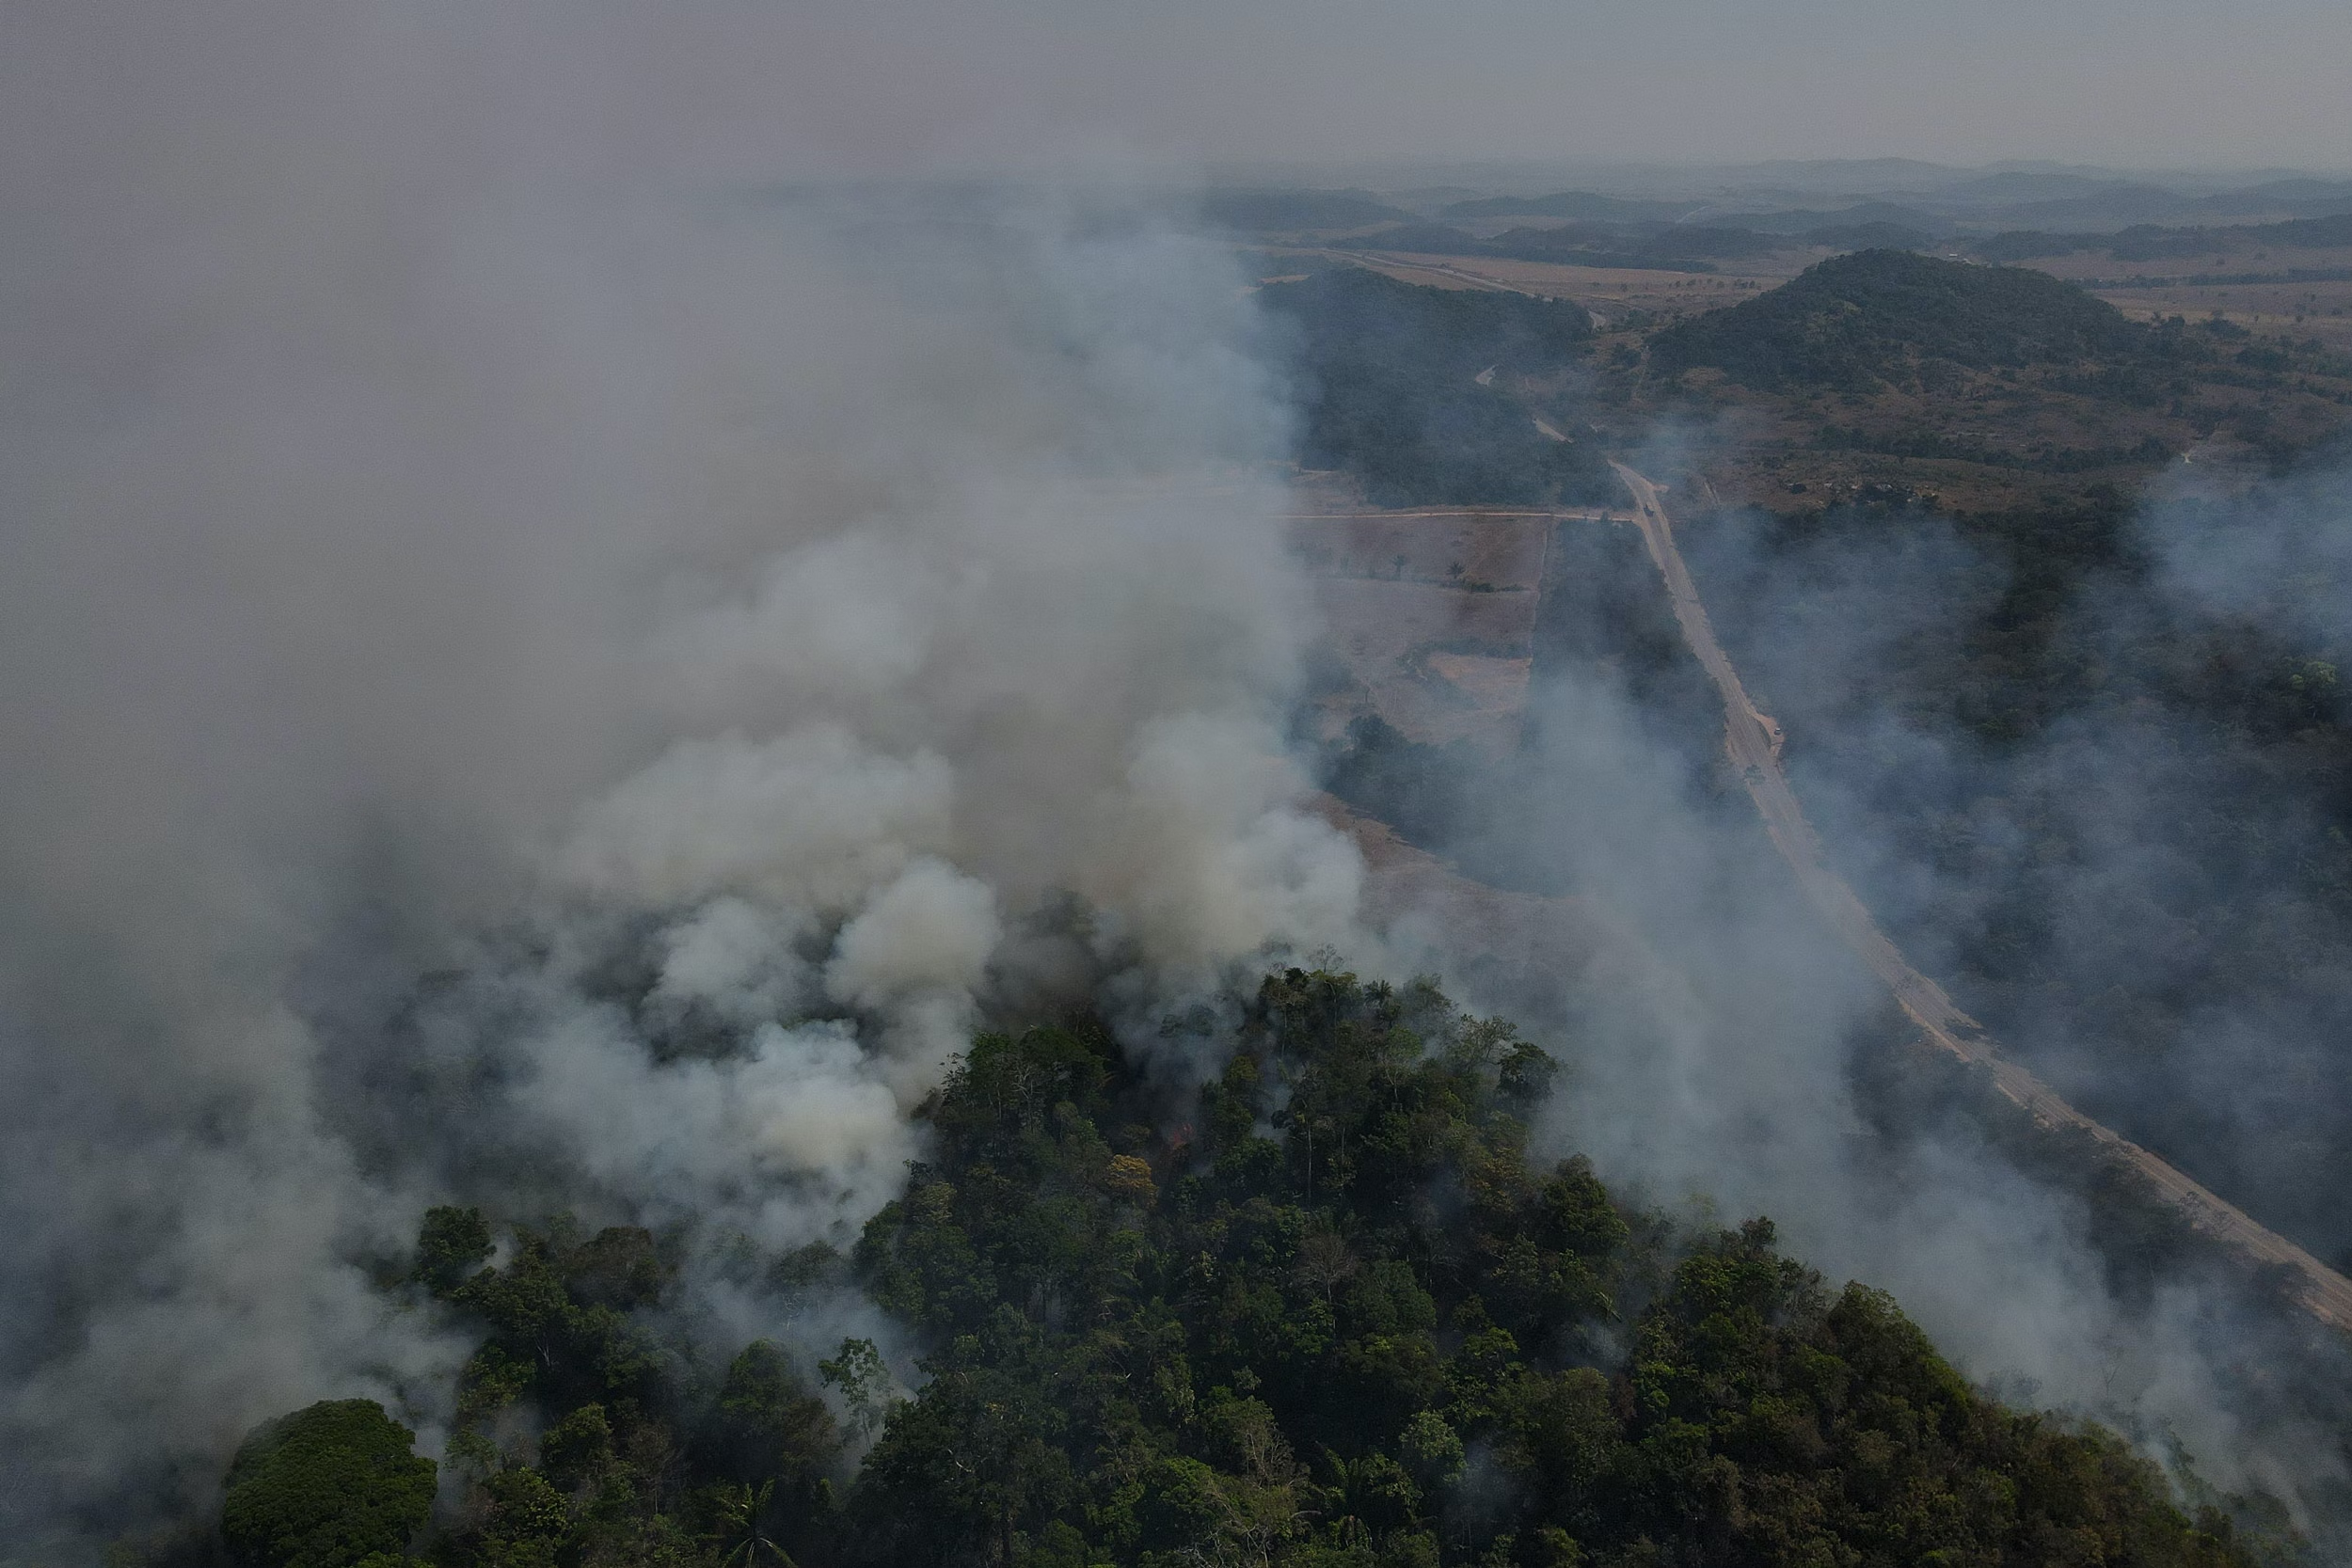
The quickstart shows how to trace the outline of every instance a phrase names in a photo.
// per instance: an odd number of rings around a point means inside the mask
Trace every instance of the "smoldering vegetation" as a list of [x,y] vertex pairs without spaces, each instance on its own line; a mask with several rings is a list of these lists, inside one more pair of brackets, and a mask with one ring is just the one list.
[[1381,505],[1549,502],[1606,498],[1613,485],[1597,443],[1565,440],[1539,419],[1538,409],[1574,429],[1586,380],[1581,362],[1594,333],[1582,306],[1512,293],[1428,289],[1349,265],[1320,265],[1305,277],[1269,282],[1262,298],[1295,388],[1300,416],[1296,457],[1309,468],[1346,471]]
[[681,171],[626,80],[635,29],[614,26],[542,57],[499,15],[389,8],[359,18],[247,7],[214,28],[133,4],[24,19],[9,48],[8,207],[26,219],[0,278],[8,391],[0,847],[0,1206],[12,1242],[0,1267],[0,1535],[56,1551],[212,1497],[226,1451],[254,1421],[324,1394],[371,1394],[435,1429],[464,1345],[373,1286],[433,1200],[657,1227],[688,1249],[841,1240],[894,1193],[921,1140],[906,1117],[992,999],[1048,1009],[1079,996],[1139,1012],[1272,941],[1347,941],[1358,869],[1346,843],[1299,811],[1279,723],[1307,619],[1282,568],[1263,464],[1287,428],[1239,280],[1220,255],[1123,213],[1010,196],[947,224],[854,198],[777,205]]
[[[1189,1361],[1165,1321],[1129,1323],[1161,1424],[1223,1465],[1152,1449],[1146,1528],[1171,1551],[1267,1540],[1328,1509],[1337,1550],[1414,1554],[1526,1513],[1516,1561],[1573,1560],[1529,1433],[1563,1410],[1629,1453],[1647,1437],[1623,1337],[1647,1323],[1681,1351],[1705,1300],[1662,1308],[1682,1253],[1738,1273],[1767,1358],[1829,1343],[1829,1296],[1763,1232],[1713,1227],[1764,1210],[1813,1264],[1898,1290],[1973,1377],[2182,1447],[2223,1487],[2271,1487],[2326,1523],[2328,1407],[2246,1396],[2244,1370],[2316,1368],[2189,1250],[2128,1278],[2108,1265],[2106,1197],[1930,1095],[1849,1070],[1883,1016],[1867,980],[1810,925],[1711,759],[1712,722],[1625,534],[1601,530],[1561,553],[1525,754],[1469,782],[1399,745],[1382,767],[1443,784],[1393,815],[1497,882],[1579,898],[1614,938],[1503,994],[1568,1069],[1569,1093],[1534,1092],[1542,1055],[1434,999],[1326,974],[1227,989],[1267,958],[1312,950],[1473,968],[1460,945],[1379,947],[1359,928],[1357,851],[1310,813],[1289,724],[1312,617],[1278,531],[1304,388],[1232,257],[1096,190],[755,189],[720,149],[756,120],[678,89],[764,35],[595,18],[559,36],[537,7],[242,8],[200,25],[162,6],[113,3],[28,15],[0,67],[7,209],[36,217],[0,268],[1,585],[0,1152],[0,1531],[40,1561],[189,1517],[207,1551],[225,1465],[247,1481],[326,1427],[393,1455],[405,1507],[426,1505],[402,1433],[347,1402],[377,1400],[444,1457],[446,1540],[547,1553],[621,1483],[681,1554],[824,1502],[870,1443],[896,1436],[873,1491],[917,1551],[1073,1562],[1059,1462],[992,1412],[1062,1419],[1022,1358],[1084,1302],[1173,1293],[1205,1334],[1234,1301],[1271,1326],[1320,1297],[1341,1338],[1412,1346],[1364,1376],[1361,1430],[1311,1411],[1316,1480],[1249,1392],[1263,1345]],[[2084,1496],[2201,1551],[2137,1460],[2095,1436],[2036,1445],[1867,1297],[1851,1318],[1969,1428],[2099,1471]],[[1455,387],[1500,452],[1546,456],[1531,495],[1585,494],[1598,466]],[[1433,1243],[1467,1201],[1464,1148],[1493,1164],[1493,1247],[1432,1293]],[[1526,1343],[1440,1420],[1490,1295]],[[1632,1554],[1679,1515],[1628,1506],[1577,1526]],[[1439,1157],[1383,1118],[1450,1096]],[[903,1427],[875,1424],[897,1379],[946,1373]],[[1412,1157],[1316,1150],[1320,1115]],[[1383,378],[1349,437],[1376,447],[1400,413]],[[964,1431],[1010,1433],[980,1482],[956,1446]],[[1252,1083],[1280,1007],[1305,1042]],[[708,1428],[644,1408],[660,1389],[692,1389]],[[985,1241],[995,1275],[942,1264],[958,1233]],[[747,1469],[753,1444],[807,1438],[790,1468]],[[973,1039],[983,1023],[1073,1015],[1068,1029]],[[2178,551],[2175,575],[2220,603],[2213,564]],[[1690,1381],[1658,1408],[1726,1423]],[[1238,1297],[1184,1274],[1217,1248]],[[1359,1215],[1331,1171],[1373,1170]],[[1492,1423],[1509,1381],[1527,1430]]]
[[[1678,529],[1713,617],[1754,697],[1787,726],[1790,774],[1832,857],[1907,951],[2070,1097],[2327,1256],[2337,1161],[2320,1134],[2344,1105],[2324,1068],[2341,1050],[2325,1020],[2340,976],[2324,851],[2337,798],[2328,624],[2335,522],[2324,479],[2281,495],[1988,520],[1867,512],[1784,519],[1689,514]],[[1805,906],[1722,757],[1720,703],[1681,641],[1638,535],[1622,526],[1566,523],[1555,541],[1522,749],[1504,765],[1387,735],[1355,735],[1329,776],[1479,879],[1565,899],[1618,932],[1495,994],[1560,1047],[1576,1086],[1546,1131],[1648,1199],[1771,1214],[1808,1261],[1892,1289],[1965,1370],[2015,1396],[2092,1413],[2226,1480],[2272,1487],[2325,1542],[2340,1542],[2348,1513],[2339,1416],[2352,1381],[2344,1349],[2096,1156],[2037,1133],[1913,1044],[1905,1022]],[[2248,604],[2217,591],[2213,541],[2263,571]]]
[[1758,693],[1788,728],[1790,767],[1831,845],[1883,917],[1972,1010],[2079,1102],[2339,1265],[2352,1258],[2352,1233],[2332,1192],[2352,1128],[2336,1065],[2352,1021],[2344,986],[2352,938],[2352,733],[2337,672],[2344,653],[2344,482],[2325,469],[2241,498],[2180,493],[2138,509],[2112,495],[2032,514],[1948,520],[1893,509],[1785,519],[1724,516],[1695,531],[1702,571]]

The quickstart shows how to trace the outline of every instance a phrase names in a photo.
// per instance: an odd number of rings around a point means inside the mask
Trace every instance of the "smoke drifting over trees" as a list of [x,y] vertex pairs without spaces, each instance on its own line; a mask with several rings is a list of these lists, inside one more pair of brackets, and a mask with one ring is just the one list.
[[[0,823],[0,1194],[11,1243],[0,1273],[6,1534],[23,1541],[134,1486],[168,1507],[215,1484],[220,1458],[253,1421],[327,1392],[430,1399],[453,1348],[372,1292],[368,1272],[448,1193],[554,1201],[789,1245],[858,1223],[895,1190],[914,1144],[902,1112],[932,1082],[986,993],[1048,1000],[1116,982],[1138,1002],[1273,939],[1345,940],[1357,875],[1352,848],[1297,811],[1279,725],[1306,620],[1281,569],[1274,488],[1236,467],[1278,454],[1285,427],[1237,278],[1218,253],[1124,219],[1021,207],[862,245],[827,216],[646,173],[610,139],[643,104],[582,104],[564,89],[614,86],[634,30],[587,28],[564,76],[481,23],[400,7],[343,19],[265,6],[199,27],[156,8],[119,6],[22,20],[8,52],[8,210],[27,220],[0,285],[7,360],[6,820]],[[1087,921],[1053,920],[1047,893],[1085,899]]]
[[[806,1347],[902,1332],[851,1290],[803,1292],[787,1314],[735,1265],[853,1236],[899,1195],[930,1133],[912,1117],[981,1020],[1089,1007],[1113,1026],[1136,1083],[1200,1075],[1230,1041],[1158,1029],[1270,949],[1341,948],[1368,974],[1476,958],[1442,929],[1422,949],[1361,930],[1358,851],[1311,812],[1289,723],[1313,618],[1279,531],[1299,416],[1283,349],[1231,253],[1113,200],[1021,190],[750,192],[767,146],[738,55],[778,46],[771,24],[715,8],[669,24],[532,7],[245,5],[202,22],[164,5],[106,1],[27,11],[0,55],[0,201],[20,223],[0,274],[0,1536],[66,1554],[142,1520],[204,1510],[254,1423],[320,1401],[379,1400],[437,1453],[469,1338],[397,1282],[428,1206],[473,1203],[527,1225],[557,1212],[658,1230],[683,1280],[668,1326],[728,1353],[762,1336]],[[2265,1427],[2223,1387],[2247,1363],[2228,1293],[2190,1277],[2130,1297],[2103,1275],[2083,1211],[1966,1129],[1881,1146],[1849,1084],[1849,1046],[1881,999],[1801,913],[1753,827],[1706,796],[1712,721],[1643,712],[1693,688],[1670,673],[1540,669],[1534,741],[1454,828],[1467,860],[1592,902],[1577,963],[1512,995],[1559,1050],[1572,1091],[1530,1115],[1538,1155],[1589,1148],[1607,1179],[1659,1203],[1771,1211],[1807,1261],[1897,1288],[1971,1374],[2181,1434],[2223,1481],[2330,1485],[2335,1462],[2293,1411]]]

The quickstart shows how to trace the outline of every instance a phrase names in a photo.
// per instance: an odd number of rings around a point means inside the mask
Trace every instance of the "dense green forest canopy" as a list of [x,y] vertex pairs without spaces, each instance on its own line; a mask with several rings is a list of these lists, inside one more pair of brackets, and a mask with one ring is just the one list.
[[1359,267],[1337,267],[1299,281],[1270,284],[1262,292],[1266,308],[1290,334],[1290,356],[1303,414],[1299,459],[1308,466],[1359,474],[1375,502],[1534,503],[1608,494],[1613,482],[1599,452],[1587,444],[1546,436],[1513,384],[1561,382],[1572,376],[1593,338],[1589,316],[1580,305],[1498,292],[1416,287]]
[[[1692,1237],[1613,1199],[1583,1161],[1531,1159],[1529,1119],[1560,1085],[1553,1059],[1501,1022],[1464,1016],[1426,982],[1399,989],[1295,968],[1263,981],[1213,1077],[1171,1101],[1091,1022],[978,1037],[926,1108],[931,1151],[845,1259],[821,1246],[778,1258],[739,1247],[739,1280],[787,1310],[796,1293],[860,1285],[920,1351],[919,1389],[900,1396],[872,1344],[852,1339],[815,1366],[762,1339],[716,1363],[659,1327],[675,1281],[670,1246],[642,1231],[522,1226],[495,1266],[482,1215],[439,1209],[426,1219],[409,1286],[481,1337],[458,1400],[462,1504],[419,1543],[429,1560],[456,1565],[988,1564],[1039,1568],[1215,1563],[1561,1568],[1572,1564],[2233,1564],[2254,1560],[2220,1511],[2180,1512],[2155,1468],[2103,1430],[2004,1408],[1971,1389],[1884,1294],[1854,1284],[1836,1291],[1777,1249],[1768,1222]],[[382,1417],[359,1418],[347,1443],[367,1458],[307,1460],[322,1518],[379,1483]],[[357,1535],[346,1548],[306,1556],[240,1545],[252,1565],[390,1563]]]
[[2129,321],[2112,306],[2046,274],[2021,268],[1980,266],[1894,249],[1872,249],[1828,259],[1782,287],[1664,329],[1648,342],[1653,365],[1669,373],[1703,366],[1718,367],[1734,380],[1768,389],[1806,383],[1838,388],[1866,386],[1918,359],[1939,359],[1976,369],[2145,357],[2162,353],[2172,338]]
[[226,1477],[221,1535],[230,1559],[244,1568],[328,1568],[396,1559],[429,1517],[437,1474],[434,1461],[413,1454],[414,1433],[393,1422],[373,1401],[351,1400],[318,1403],[262,1425],[243,1444]]

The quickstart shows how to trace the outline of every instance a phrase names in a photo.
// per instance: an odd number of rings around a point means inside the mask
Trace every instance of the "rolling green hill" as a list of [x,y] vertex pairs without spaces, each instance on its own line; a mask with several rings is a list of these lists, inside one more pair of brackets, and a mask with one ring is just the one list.
[[1919,359],[1940,359],[1977,369],[2145,357],[2157,349],[2156,334],[2129,321],[2113,307],[2043,273],[2016,268],[1980,266],[1892,249],[1871,249],[1825,260],[1778,290],[1663,330],[1650,340],[1651,363],[1667,373],[1711,365],[1745,385],[1767,388],[1804,384],[1861,388]]

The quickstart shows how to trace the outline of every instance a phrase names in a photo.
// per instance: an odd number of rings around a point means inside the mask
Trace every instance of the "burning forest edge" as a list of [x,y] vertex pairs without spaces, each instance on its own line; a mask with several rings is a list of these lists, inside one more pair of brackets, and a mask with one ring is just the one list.
[[[2177,190],[1894,162],[1721,172],[1749,192],[1420,189],[1232,193],[1117,178],[800,180],[849,99],[772,89],[818,56],[787,7],[590,15],[540,0],[323,8],[256,0],[199,23],[156,0],[28,8],[0,58],[0,208],[19,220],[0,277],[0,1565],[444,1568],[1452,1565],[2316,1562],[2352,1553],[2352,1341],[2292,1305],[2352,1260],[2352,1108],[2338,1069],[2352,1026],[2352,533],[2345,529],[2341,181]],[[1986,1096],[1963,1006],[2029,1074]],[[1622,515],[1619,474],[1672,480],[1673,515]],[[2121,1150],[2220,1219],[2201,1231],[2110,1156]],[[2244,1267],[2254,1230],[2293,1271]]]
[[441,1563],[995,1563],[1050,1568],[1198,1563],[1571,1565],[1788,1560],[2223,1564],[2290,1560],[2297,1546],[2275,1503],[2212,1494],[2185,1469],[2186,1513],[2156,1467],[2096,1424],[2012,1410],[1967,1386],[1883,1291],[1828,1283],[1778,1251],[1769,1220],[1711,1232],[1614,1200],[1582,1158],[1531,1162],[1528,1121],[1576,1085],[1506,1022],[1463,1015],[1428,980],[1397,987],[1290,968],[1242,999],[1222,1071],[1189,1091],[1150,1082],[1096,1020],[977,1037],[919,1114],[936,1141],[846,1256],[821,1243],[774,1255],[742,1238],[720,1248],[744,1290],[787,1301],[860,1288],[884,1307],[908,1352],[894,1367],[862,1338],[825,1353],[761,1340],[716,1358],[663,1328],[680,1240],[624,1227],[589,1234],[561,1215],[495,1232],[479,1210],[434,1209],[410,1259],[383,1287],[472,1336],[433,1520],[436,1471],[376,1404],[310,1406],[255,1431],[230,1469],[221,1518],[147,1560],[276,1564],[389,1561],[413,1545]]

